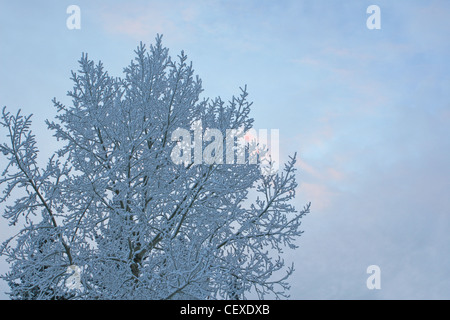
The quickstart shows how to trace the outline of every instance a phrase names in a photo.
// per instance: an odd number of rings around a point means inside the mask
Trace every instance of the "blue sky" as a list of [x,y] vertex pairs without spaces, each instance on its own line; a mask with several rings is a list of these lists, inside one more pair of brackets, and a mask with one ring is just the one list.
[[[110,74],[118,76],[133,57],[133,51],[140,41],[150,45],[158,32],[164,34],[163,41],[174,56],[184,49],[204,84],[204,96],[229,98],[247,83],[253,106],[252,114],[257,128],[280,129],[281,158],[285,160],[290,153],[299,152],[297,207],[312,201],[311,214],[304,218],[300,249],[286,252],[286,260],[295,262],[296,271],[292,278],[291,299],[405,299],[450,298],[450,196],[450,89],[450,42],[450,1],[390,1],[374,0],[324,1],[249,1],[2,1],[0,7],[0,105],[34,114],[34,126],[43,158],[57,147],[43,121],[56,115],[51,101],[54,96],[67,103],[66,92],[71,89],[70,70],[75,69],[82,52],[87,52],[90,58],[103,61]],[[366,8],[373,3],[381,7],[381,30],[368,30]],[[381,267],[381,290],[368,290],[366,268],[373,263]],[[73,3],[81,8],[81,30],[68,30],[66,9]],[[4,220],[0,220],[0,240],[4,240],[10,232]],[[0,298],[5,298],[6,284],[0,281]],[[6,262],[0,260],[0,273],[7,270]]]

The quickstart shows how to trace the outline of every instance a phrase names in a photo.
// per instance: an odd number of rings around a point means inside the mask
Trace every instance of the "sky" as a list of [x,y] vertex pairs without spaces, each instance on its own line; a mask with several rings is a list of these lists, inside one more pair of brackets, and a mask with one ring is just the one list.
[[[147,46],[153,43],[157,34],[163,34],[163,43],[174,57],[183,49],[203,82],[204,96],[228,99],[247,84],[256,128],[280,129],[280,158],[285,161],[292,153],[298,152],[297,175],[299,185],[294,202],[298,210],[311,201],[311,212],[303,220],[302,226],[304,233],[297,243],[300,248],[285,251],[285,261],[294,263],[295,271],[291,279],[290,299],[450,299],[450,124],[450,41],[450,2],[427,0],[361,0],[335,1],[316,0],[164,1],[9,1],[0,0],[0,106],[13,111],[21,108],[25,114],[33,113],[33,127],[43,159],[58,147],[44,123],[45,119],[52,119],[57,112],[50,101],[54,97],[68,104],[67,91],[71,90],[70,71],[77,70],[82,51],[96,61],[101,60],[110,74],[118,76],[134,57],[134,50],[142,40]],[[68,5],[80,6],[81,29],[69,29],[66,24]],[[381,288],[371,290],[366,286],[369,265],[377,265],[380,269]],[[372,4],[380,7],[380,29],[368,29],[366,22],[371,16],[366,10]],[[0,218],[0,240],[4,241],[13,232],[4,218]],[[0,281],[0,299],[6,299],[7,284]],[[8,270],[7,262],[0,258],[0,274]],[[4,169],[5,161],[1,157],[0,167]]]

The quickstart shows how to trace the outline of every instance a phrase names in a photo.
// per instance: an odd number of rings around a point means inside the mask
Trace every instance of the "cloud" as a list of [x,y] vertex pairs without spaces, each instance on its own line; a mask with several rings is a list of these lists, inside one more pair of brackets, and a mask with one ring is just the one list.
[[107,33],[123,35],[139,40],[151,38],[156,34],[169,33],[178,33],[177,26],[174,22],[175,20],[170,17],[164,5],[155,3],[151,5],[137,6],[131,6],[123,4],[108,7],[103,10],[100,17],[104,28]]
[[332,199],[336,194],[329,190],[327,186],[323,184],[302,182],[299,189],[299,193],[301,193],[303,197],[312,203],[314,210],[319,212],[324,209],[329,207],[332,203]]
[[[449,177],[446,173],[446,157],[442,150],[428,153],[426,149],[420,158],[410,161],[393,163],[387,166],[365,167],[366,174],[345,179],[344,184],[354,183],[353,191],[329,194],[329,182],[321,180],[321,184],[307,183],[303,192],[307,192],[309,196],[325,202],[326,205],[315,206],[313,200],[312,211],[302,222],[305,233],[299,242],[301,248],[293,257],[297,263],[293,290],[297,295],[293,298],[324,299],[429,299],[450,297],[448,271],[450,260],[445,253],[450,249],[448,230],[450,226],[450,200],[446,194],[450,187]],[[368,276],[365,272],[367,266],[372,264],[380,265],[382,272],[382,289],[377,292],[368,290],[364,285]],[[333,176],[333,171],[323,174],[305,164],[299,164],[308,173],[321,176],[327,179]],[[338,174],[337,181],[342,178]]]
[[100,10],[100,22],[107,34],[114,36],[118,35],[137,40],[153,38],[156,33],[163,34],[177,45],[187,43],[202,43],[209,46],[216,45],[230,52],[241,52],[266,50],[260,32],[265,33],[260,28],[268,29],[272,26],[265,24],[265,17],[260,16],[264,10],[256,10],[260,7],[251,2],[247,3],[232,3],[217,1],[174,1],[161,1],[137,2],[132,4],[114,3],[104,7]]
[[290,61],[296,64],[300,64],[305,65],[318,67],[324,65],[324,62],[321,60],[309,56],[305,56],[305,57],[297,59],[291,59]]
[[340,195],[341,191],[338,185],[346,182],[347,174],[338,167],[334,167],[335,164],[330,162],[326,163],[319,163],[315,161],[311,161],[314,165],[306,162],[305,159],[300,158],[297,162],[297,166],[299,169],[301,178],[298,193],[302,195],[300,196],[307,201],[312,203],[315,211],[320,212],[330,207],[335,199]]

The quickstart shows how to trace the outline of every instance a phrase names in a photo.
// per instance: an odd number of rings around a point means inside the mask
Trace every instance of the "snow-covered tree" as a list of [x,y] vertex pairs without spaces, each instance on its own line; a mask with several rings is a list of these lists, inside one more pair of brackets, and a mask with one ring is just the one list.
[[47,121],[48,127],[63,145],[49,160],[46,167],[38,167],[35,137],[30,130],[31,120],[19,112],[12,114],[4,108],[1,125],[8,130],[7,141],[0,148],[8,162],[0,181],[4,191],[0,201],[8,204],[3,214],[11,225],[24,225],[19,233],[5,242],[0,249],[10,264],[10,271],[1,277],[9,283],[12,299],[243,299],[252,291],[262,298],[268,294],[285,297],[289,288],[287,279],[293,272],[293,266],[286,266],[281,256],[284,247],[296,248],[295,241],[302,233],[299,229],[301,217],[309,211],[309,204],[298,212],[290,202],[295,197],[295,155],[277,172],[262,173],[259,163],[232,164],[219,161],[214,163],[176,162],[172,158],[173,149],[184,142],[173,138],[173,132],[179,128],[191,129],[200,122],[203,135],[209,127],[217,129],[225,136],[228,129],[253,128],[246,88],[227,103],[219,99],[201,99],[202,85],[183,52],[173,61],[158,35],[148,51],[142,43],[135,52],[136,57],[124,71],[124,78],[113,78],[105,71],[101,62],[96,64],[84,53],[79,61],[80,71],[71,73],[75,88],[67,93],[73,101],[69,107],[53,99],[58,112],[55,121]]

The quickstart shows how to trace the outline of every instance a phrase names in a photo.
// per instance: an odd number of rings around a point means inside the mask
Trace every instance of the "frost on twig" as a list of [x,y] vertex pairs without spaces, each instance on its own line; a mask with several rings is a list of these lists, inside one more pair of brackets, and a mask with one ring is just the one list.
[[3,244],[1,254],[7,258],[12,269],[1,277],[8,282],[12,299],[244,299],[252,291],[262,298],[269,294],[279,298],[287,296],[293,266],[287,266],[281,257],[283,248],[296,248],[295,242],[302,232],[299,228],[302,216],[309,212],[309,204],[299,211],[292,205],[296,190],[295,167],[296,155],[292,156],[281,171],[262,174],[258,164],[198,163],[189,162],[178,165],[171,160],[171,152],[178,142],[171,139],[172,132],[178,128],[190,128],[200,120],[205,128],[215,128],[225,136],[227,129],[252,128],[253,120],[249,117],[250,105],[246,86],[227,103],[220,99],[201,99],[202,84],[183,52],[173,61],[158,35],[155,45],[146,48],[142,43],[135,51],[135,59],[124,70],[124,78],[111,77],[100,62],[96,64],[84,53],[79,62],[79,70],[72,73],[73,89],[67,93],[73,102],[67,106],[53,99],[58,113],[54,121],[47,121],[48,127],[63,144],[43,169],[38,166],[36,140],[30,129],[32,117],[3,110],[1,124],[8,132],[7,141],[0,145],[0,151],[8,161],[0,179],[2,190],[1,202],[14,201],[6,207],[3,216],[12,225],[24,225],[17,235]]

